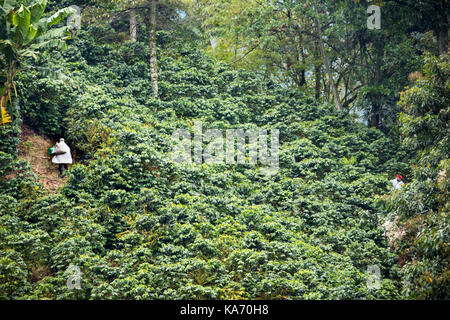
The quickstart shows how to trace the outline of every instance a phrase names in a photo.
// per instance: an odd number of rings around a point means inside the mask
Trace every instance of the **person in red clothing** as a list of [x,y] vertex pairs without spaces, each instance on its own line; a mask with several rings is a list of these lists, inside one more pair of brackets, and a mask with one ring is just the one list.
[[404,185],[403,178],[401,175],[397,175],[397,177],[392,180],[391,181],[392,184],[394,189],[399,189]]

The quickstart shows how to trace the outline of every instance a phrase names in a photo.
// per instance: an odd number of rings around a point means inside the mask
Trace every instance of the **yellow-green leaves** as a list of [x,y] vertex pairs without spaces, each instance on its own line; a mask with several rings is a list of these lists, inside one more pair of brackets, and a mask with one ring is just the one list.
[[8,113],[5,107],[1,106],[1,117],[0,121],[2,125],[4,125],[8,123],[12,122],[11,118]]
[[[38,29],[36,26],[32,25],[32,12],[27,8],[22,5],[16,12],[12,7],[7,15],[7,20],[12,26],[17,28],[13,31],[12,30],[13,37],[18,43],[21,46],[27,45],[29,43],[36,37]],[[33,21],[39,21],[41,15],[33,17]],[[33,11],[36,12],[36,9]]]
[[31,12],[29,9],[25,8],[22,6],[17,13],[18,19],[19,20],[18,25],[19,34],[23,45],[27,45],[29,43],[35,38],[37,33],[37,29],[35,26],[31,25]]
[[8,113],[6,109],[6,107],[8,99],[11,99],[10,94],[7,93],[7,89],[4,87],[2,88],[0,88],[0,124],[4,126],[6,124],[12,122],[11,118]]

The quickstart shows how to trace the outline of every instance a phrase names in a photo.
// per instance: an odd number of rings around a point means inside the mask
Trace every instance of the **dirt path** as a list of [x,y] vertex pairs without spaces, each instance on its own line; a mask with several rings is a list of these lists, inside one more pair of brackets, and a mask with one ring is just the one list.
[[33,171],[38,177],[40,182],[45,188],[45,189],[51,193],[57,193],[59,187],[61,187],[67,180],[67,178],[59,178],[57,165],[51,163],[51,159],[47,154],[48,149],[55,144],[55,141],[44,135],[39,135],[32,129],[26,125],[22,125],[22,132],[20,136],[19,157],[24,159],[29,162]]

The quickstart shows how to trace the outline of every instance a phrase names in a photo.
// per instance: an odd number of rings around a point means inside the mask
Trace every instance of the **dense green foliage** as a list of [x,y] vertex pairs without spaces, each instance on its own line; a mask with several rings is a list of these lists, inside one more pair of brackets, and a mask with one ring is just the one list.
[[[392,299],[415,297],[437,298],[448,297],[448,264],[440,261],[448,257],[447,178],[439,180],[438,172],[448,172],[448,119],[448,81],[448,57],[428,64],[427,76],[404,94],[401,134],[410,139],[403,145],[394,133],[390,137],[376,128],[369,128],[333,105],[313,98],[308,91],[254,71],[238,69],[208,56],[202,48],[205,39],[190,28],[161,30],[157,33],[159,96],[153,98],[149,67],[150,51],[144,35],[135,42],[118,36],[126,27],[120,22],[86,24],[68,44],[66,51],[44,51],[30,69],[17,75],[20,100],[16,99],[12,123],[0,131],[0,299]],[[266,175],[260,165],[193,165],[174,162],[171,157],[173,131],[179,128],[193,129],[195,120],[203,121],[203,128],[280,129],[280,171],[274,175]],[[56,194],[49,194],[38,181],[26,161],[16,157],[22,120],[40,132],[56,137],[63,136],[76,154],[76,163],[71,169],[67,182]],[[413,257],[419,264],[399,265],[398,252],[389,247],[381,226],[383,221],[395,214],[407,219],[423,213],[424,205],[432,207],[424,237],[411,236],[399,251],[418,245]],[[414,182],[395,194],[387,206],[378,200],[392,191],[389,180],[399,172],[408,176],[415,151],[422,157],[413,172]],[[71,264],[81,269],[81,290],[71,290],[66,285]],[[380,289],[369,288],[367,267],[377,265],[382,272]],[[423,284],[425,272],[429,272],[432,282]],[[67,4],[63,1],[50,7],[55,10]],[[61,73],[60,78],[49,74],[48,69]],[[436,133],[443,142],[436,147]],[[141,26],[142,35],[148,34],[145,26]]]
[[[116,48],[96,44],[88,32],[83,32],[63,55],[55,54],[53,58],[80,87],[66,117],[67,139],[81,151],[88,162],[74,166],[68,183],[58,195],[44,196],[32,188],[32,179],[22,181],[20,176],[3,183],[2,230],[4,281],[3,297],[42,298],[259,298],[392,298],[397,296],[395,256],[387,250],[377,216],[379,212],[372,197],[387,190],[387,174],[398,170],[398,154],[391,153],[392,142],[374,129],[368,129],[337,113],[332,106],[319,105],[299,92],[280,88],[276,84],[259,80],[251,73],[234,71],[187,47],[180,51],[161,50],[161,101],[147,97],[150,85],[139,54],[146,55],[137,44],[133,55],[128,42]],[[259,168],[243,165],[191,166],[176,164],[170,158],[170,136],[175,128],[192,127],[192,119],[202,119],[208,126],[220,128],[265,126],[282,130],[279,175],[269,177],[261,174]],[[379,265],[383,273],[382,290],[374,291],[367,290],[365,269],[372,264]],[[69,264],[79,265],[83,273],[82,290],[70,291],[64,285]],[[29,100],[42,89],[36,86],[28,89]],[[42,123],[50,122],[55,113],[35,111],[47,117]],[[64,89],[65,84],[52,83],[56,92]],[[28,73],[21,83],[27,83],[32,74]],[[92,47],[102,53],[92,57]]]
[[405,234],[400,240],[401,247],[400,254],[405,265],[402,271],[407,282],[406,289],[408,295],[422,299],[448,299],[450,282],[449,265],[449,219],[448,215],[449,205],[449,185],[448,181],[449,173],[450,134],[449,130],[450,110],[450,65],[447,55],[438,58],[427,55],[424,76],[417,80],[417,83],[402,95],[401,105],[404,111],[401,115],[401,130],[404,137],[404,144],[409,148],[419,151],[419,156],[413,170],[413,179],[404,192],[395,193],[388,204],[388,208],[392,210],[392,215],[400,216],[400,223],[405,230]]
[[14,112],[13,95],[17,96],[17,89],[14,81],[17,72],[25,67],[30,58],[37,58],[39,51],[43,49],[62,48],[65,44],[65,40],[70,38],[69,26],[61,26],[57,28],[52,28],[74,11],[70,8],[64,8],[49,16],[44,15],[47,3],[47,0],[24,1],[10,0],[3,0],[0,4],[0,99],[1,119],[0,123],[3,124],[10,121],[7,108],[9,101],[10,112]]
[[[408,5],[395,0],[374,1],[344,0],[289,0],[281,1],[271,0],[265,1],[249,0],[199,0],[198,10],[204,32],[218,42],[209,49],[214,55],[226,60],[234,65],[257,71],[267,77],[273,78],[287,86],[295,87],[314,95],[319,100],[331,100],[330,72],[335,82],[344,110],[362,113],[371,126],[377,127],[385,132],[392,130],[396,121],[398,94],[409,83],[406,75],[420,68],[421,49],[429,47],[430,35],[425,32],[431,23],[437,26],[447,23],[446,10],[439,9],[442,1],[430,1],[435,3],[425,6],[422,1],[408,1]],[[367,7],[371,5],[380,5],[381,18],[381,29],[371,31],[367,26]],[[319,46],[321,40],[325,43],[326,57],[329,61],[331,72],[327,71],[323,66],[324,57],[320,54]],[[318,36],[315,24],[316,18],[321,28],[322,37]],[[441,14],[429,14],[434,9]]]

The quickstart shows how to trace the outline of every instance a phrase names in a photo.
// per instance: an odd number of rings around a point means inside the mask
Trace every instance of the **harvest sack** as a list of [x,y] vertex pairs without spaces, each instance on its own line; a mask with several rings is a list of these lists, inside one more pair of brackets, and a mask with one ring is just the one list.
[[60,142],[56,143],[55,147],[53,151],[53,155],[55,155],[52,160],[52,163],[59,164],[72,164],[72,159],[70,150],[69,146],[65,143],[63,139],[61,139]]

